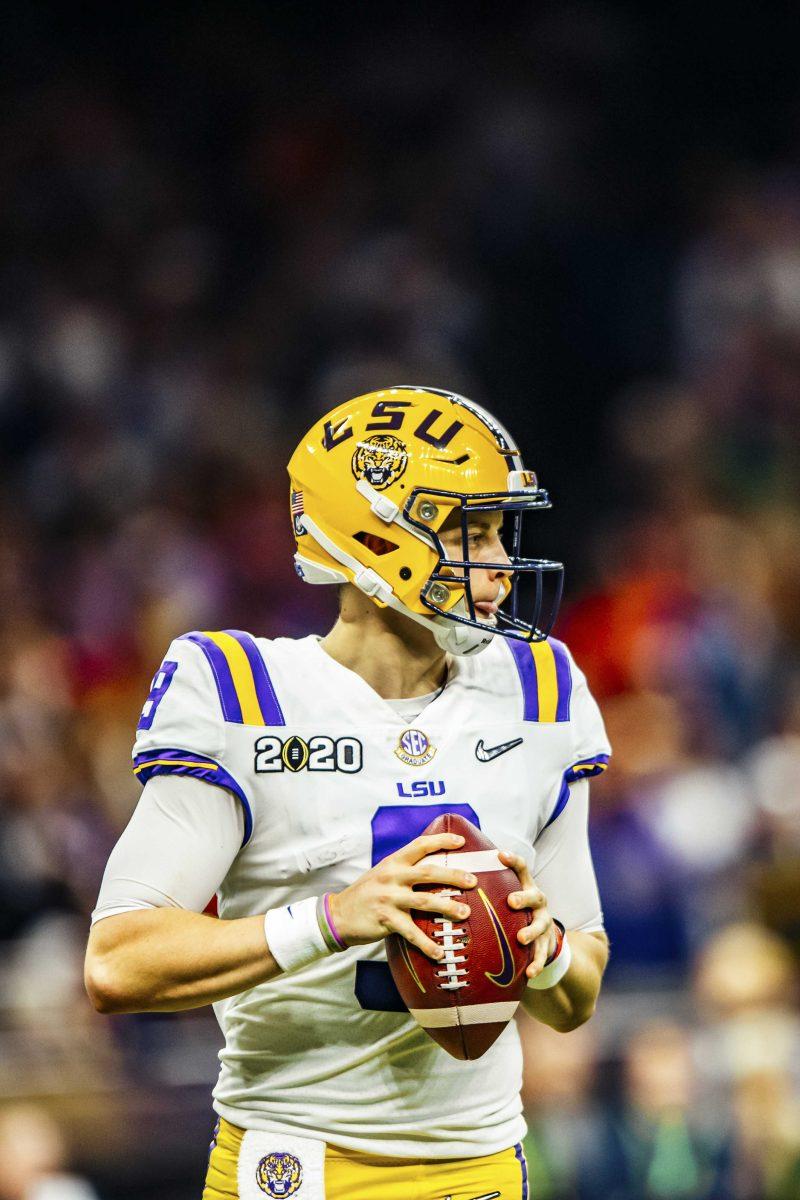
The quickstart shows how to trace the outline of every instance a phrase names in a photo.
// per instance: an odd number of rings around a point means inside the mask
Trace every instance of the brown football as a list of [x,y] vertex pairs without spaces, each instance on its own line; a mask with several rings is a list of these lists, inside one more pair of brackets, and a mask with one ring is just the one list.
[[441,892],[463,899],[471,908],[471,916],[458,924],[433,913],[413,911],[411,915],[420,929],[446,950],[444,960],[435,962],[396,933],[386,938],[388,960],[395,984],[411,1014],[433,1039],[458,1059],[476,1059],[487,1051],[513,1016],[527,985],[525,970],[531,959],[531,949],[518,943],[517,934],[532,918],[531,911],[510,909],[507,900],[509,894],[520,889],[516,873],[501,863],[495,846],[480,829],[459,814],[446,813],[436,818],[425,830],[424,834],[458,833],[466,838],[463,847],[431,856],[449,866],[470,871],[478,877],[477,886],[462,893],[428,885],[417,885],[418,890]]

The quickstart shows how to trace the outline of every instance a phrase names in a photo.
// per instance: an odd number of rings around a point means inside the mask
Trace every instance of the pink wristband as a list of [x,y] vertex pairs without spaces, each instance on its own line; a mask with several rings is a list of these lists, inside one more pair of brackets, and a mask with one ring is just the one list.
[[323,905],[326,920],[333,938],[337,945],[341,950],[348,949],[347,945],[340,936],[336,928],[331,912],[329,900],[330,893],[325,893],[323,899]]

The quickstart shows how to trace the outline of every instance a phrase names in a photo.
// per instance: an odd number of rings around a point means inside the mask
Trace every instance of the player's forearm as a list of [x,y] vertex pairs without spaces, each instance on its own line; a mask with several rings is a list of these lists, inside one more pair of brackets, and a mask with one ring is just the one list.
[[607,937],[600,933],[585,933],[570,931],[568,935],[572,958],[570,968],[559,984],[544,991],[528,988],[523,999],[523,1003],[528,1012],[538,1020],[561,1032],[567,1032],[581,1025],[590,1018],[594,1011],[609,953]]
[[262,915],[233,920],[220,920],[183,909],[161,908],[123,913],[100,920],[92,928],[86,955],[85,974],[86,988],[97,1011],[108,1013],[181,1010],[202,1006],[244,991],[277,975],[281,969],[267,949]]

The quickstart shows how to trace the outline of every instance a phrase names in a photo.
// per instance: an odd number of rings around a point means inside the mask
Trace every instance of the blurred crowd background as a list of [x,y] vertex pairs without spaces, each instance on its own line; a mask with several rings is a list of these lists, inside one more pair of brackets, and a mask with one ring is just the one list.
[[592,842],[613,952],[601,1006],[591,1024],[564,1038],[526,1020],[528,1145],[535,1200],[790,1200],[800,1196],[800,507],[800,97],[790,5],[763,19],[678,2],[663,9],[591,2],[478,6],[197,5],[98,10],[10,4],[0,51],[0,224],[0,907],[0,1200],[187,1200],[200,1194],[219,1035],[210,1010],[170,1016],[98,1017],[82,992],[82,950],[105,859],[137,800],[129,747],[151,676],[172,636],[191,628],[233,627],[274,636],[326,629],[336,597],[294,579],[284,462],[303,429],[338,400],[398,381],[452,387],[487,405],[511,427],[556,504],[542,522],[542,552],[567,561],[566,603],[556,633],[569,643],[602,704],[615,753],[612,771],[593,784]]

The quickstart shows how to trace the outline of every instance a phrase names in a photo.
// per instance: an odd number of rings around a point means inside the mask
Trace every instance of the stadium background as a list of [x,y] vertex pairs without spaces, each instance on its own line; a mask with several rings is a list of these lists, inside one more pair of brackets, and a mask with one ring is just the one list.
[[[653,12],[636,4],[352,5],[278,4],[112,9],[8,5],[0,55],[3,259],[0,274],[0,1199],[186,1200],[200,1195],[218,1036],[210,1012],[103,1019],[91,1011],[80,984],[85,931],[106,856],[137,799],[128,749],[151,674],[172,635],[189,628],[239,627],[274,635],[325,629],[335,598],[293,579],[284,464],[297,435],[330,404],[389,381],[450,386],[486,404],[511,427],[557,504],[542,525],[542,550],[567,561],[567,599],[559,625],[601,700],[616,753],[608,778],[593,783],[592,841],[614,954],[600,1008],[591,1024],[564,1038],[526,1021],[528,1145],[537,1200],[789,1199],[800,1195],[800,1022],[796,986],[800,907],[800,175],[800,96],[791,5],[763,17],[679,2]],[[73,1172],[27,1192],[22,1179]]]

